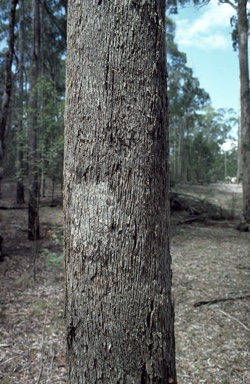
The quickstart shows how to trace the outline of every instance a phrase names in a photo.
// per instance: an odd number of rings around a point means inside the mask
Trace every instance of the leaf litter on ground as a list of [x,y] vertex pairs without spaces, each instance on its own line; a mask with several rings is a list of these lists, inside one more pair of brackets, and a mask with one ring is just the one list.
[[[172,215],[171,238],[171,251],[173,262],[173,292],[175,303],[176,356],[178,380],[178,384],[227,384],[250,383],[250,312],[248,295],[250,291],[250,233],[237,232],[233,221],[218,222],[214,227],[203,222],[179,223],[184,216],[179,212]],[[5,248],[8,255],[0,266],[1,289],[0,308],[0,384],[34,384],[67,383],[65,356],[65,338],[63,312],[64,308],[64,280],[63,271],[60,267],[61,248],[53,245],[53,238],[58,237],[56,226],[62,227],[62,209],[43,207],[41,217],[44,237],[39,244],[39,256],[36,260],[36,280],[34,280],[34,246],[26,239],[27,235],[22,230],[26,212],[1,211],[0,232],[6,238]],[[231,206],[231,199],[238,210],[241,192],[237,185],[237,191],[231,190],[233,186],[224,186],[226,193],[219,185],[213,186],[186,187],[185,192],[199,195],[226,208]],[[196,306],[195,303],[245,295],[247,298],[224,301]],[[231,197],[231,193],[237,193],[237,200],[235,204],[235,196]],[[59,259],[53,261],[57,254]]]

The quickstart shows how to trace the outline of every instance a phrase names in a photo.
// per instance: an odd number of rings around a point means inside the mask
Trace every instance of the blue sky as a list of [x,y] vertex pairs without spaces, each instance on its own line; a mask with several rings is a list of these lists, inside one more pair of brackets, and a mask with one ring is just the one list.
[[239,74],[238,53],[234,51],[232,47],[230,19],[235,13],[234,9],[228,4],[224,4],[218,5],[218,0],[211,0],[209,4],[198,9],[191,7],[180,9],[178,15],[173,17],[176,23],[176,40],[179,50],[187,54],[187,65],[193,69],[195,77],[199,79],[201,87],[205,89],[210,95],[214,109],[223,108],[233,108],[238,114],[239,100]]

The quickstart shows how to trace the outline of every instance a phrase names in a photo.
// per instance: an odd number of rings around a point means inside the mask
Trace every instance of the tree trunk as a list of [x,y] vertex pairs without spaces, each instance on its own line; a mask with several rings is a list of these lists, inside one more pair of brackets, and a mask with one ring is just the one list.
[[242,159],[241,142],[241,117],[240,119],[241,114],[240,103],[240,98],[239,100],[239,104],[238,121],[238,141],[237,158],[237,183],[241,183],[242,181]]
[[[0,167],[3,167],[4,149],[4,144],[5,132],[9,115],[9,108],[12,89],[12,65],[14,52],[15,30],[14,32],[15,25],[16,9],[18,0],[12,0],[11,2],[9,22],[8,43],[8,48],[6,52],[5,77],[4,89],[1,107],[0,112]],[[1,191],[1,185],[0,187],[0,193]]]
[[66,296],[67,355],[69,382],[73,384],[109,384],[113,383],[128,384],[176,383],[174,352],[174,317],[171,293],[171,259],[169,249],[169,217],[167,160],[168,150],[167,139],[165,21],[165,0],[152,0],[136,1],[122,0],[96,1],[82,0],[77,2],[69,0],[68,11],[67,89],[65,118],[65,158],[64,181]]
[[[24,95],[23,88],[24,66],[24,13],[23,0],[19,0],[19,20],[20,24],[19,29],[19,54],[18,73],[19,95],[19,118],[17,132],[21,136],[23,132],[23,111]],[[23,154],[22,147],[20,143],[20,138],[17,144],[17,170],[18,176],[16,190],[16,200],[17,204],[24,203],[24,194],[23,173],[24,169],[23,158]]]
[[240,93],[241,113],[240,117],[241,133],[242,168],[243,205],[243,215],[246,221],[250,222],[250,103],[249,80],[248,46],[248,30],[247,7],[247,0],[238,0],[238,23],[239,45],[239,54],[240,76]]
[[30,110],[29,131],[29,192],[28,215],[28,238],[31,240],[36,240],[39,236],[39,204],[38,200],[39,196],[39,172],[37,162],[38,161],[37,154],[37,134],[36,130],[37,122],[37,83],[39,72],[40,41],[40,23],[39,0],[33,0],[33,49],[31,63],[30,86],[30,91],[29,106]]
[[178,179],[179,181],[183,181],[184,175],[183,169],[184,159],[183,150],[184,134],[183,119],[179,125],[179,131],[178,150]]

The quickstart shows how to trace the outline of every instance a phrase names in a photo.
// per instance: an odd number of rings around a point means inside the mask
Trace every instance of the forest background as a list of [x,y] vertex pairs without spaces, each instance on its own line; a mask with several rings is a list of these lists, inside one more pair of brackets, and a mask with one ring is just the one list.
[[[45,202],[54,207],[61,198],[62,184],[65,78],[67,0],[40,1],[40,22],[37,27],[39,46],[39,56],[34,55],[32,21],[32,1],[13,1],[2,0],[0,6],[0,37],[1,41],[0,64],[0,100],[2,105],[5,100],[6,82],[6,63],[9,56],[8,44],[10,33],[11,6],[16,6],[15,21],[13,28],[13,53],[11,69],[11,95],[4,138],[1,177],[10,182],[3,191],[4,203],[13,204],[8,198],[14,193],[17,205],[26,207],[27,196],[35,174],[35,184],[39,187],[36,191],[41,205]],[[249,254],[249,238],[247,233],[242,233],[240,239],[233,227],[226,228],[227,238],[222,228],[216,228],[216,236],[214,244],[214,228],[185,227],[184,221],[176,217],[179,227],[173,228],[172,252],[174,259],[174,288],[177,299],[176,306],[177,356],[180,381],[204,382],[204,375],[208,374],[208,382],[234,382],[232,378],[238,383],[242,377],[249,379],[248,358],[245,348],[247,316],[247,302],[235,300],[234,306],[227,302],[220,310],[214,307],[207,310],[192,309],[193,302],[204,298],[204,287],[196,280],[199,275],[201,283],[206,278],[205,289],[211,299],[226,296],[233,280],[233,294],[244,295],[248,286],[246,261]],[[33,382],[34,376],[38,382],[46,382],[55,374],[61,384],[65,379],[62,308],[63,292],[62,284],[63,276],[62,271],[58,272],[58,265],[62,266],[62,211],[60,207],[49,213],[41,206],[41,215],[43,222],[42,241],[38,247],[24,243],[23,238],[26,234],[26,211],[21,209],[16,217],[7,216],[8,210],[1,212],[1,233],[8,239],[5,248],[12,257],[6,257],[3,265],[3,291],[9,297],[0,313],[7,330],[3,332],[5,342],[1,345],[4,355],[0,357],[4,383]],[[232,135],[238,124],[237,112],[230,109],[214,109],[207,91],[200,86],[199,80],[187,64],[186,54],[180,51],[175,38],[176,30],[172,17],[167,15],[167,42],[170,145],[170,171],[172,187],[183,183],[198,184],[199,197],[204,196],[207,184],[224,181],[227,176],[234,177],[237,173],[237,143]],[[235,185],[229,196],[224,190],[220,195],[228,198],[227,205],[233,217],[239,201],[240,185]],[[16,231],[20,247],[14,249],[7,225]],[[39,59],[39,74],[35,82],[31,78],[35,60]],[[229,151],[223,151],[223,145],[230,140],[236,142]],[[211,351],[211,339],[218,339],[218,345]],[[36,104],[32,104],[31,97],[36,94]],[[210,328],[205,340],[204,332],[212,324]],[[8,329],[8,323],[14,324],[13,330]],[[188,259],[184,249],[188,244]],[[229,319],[235,315],[236,307],[237,320]],[[39,281],[39,285],[33,281],[34,276]],[[36,258],[38,253],[46,257]],[[13,339],[16,348],[13,353]],[[42,341],[38,341],[38,331]],[[241,358],[236,352],[241,350]],[[184,193],[191,190],[183,188]],[[229,263],[230,269],[225,272]],[[53,221],[55,225],[47,225]]]
[[[67,1],[43,1],[40,12],[39,73],[35,87],[37,95],[36,110],[36,126],[33,131],[31,122],[32,108],[30,101],[32,54],[32,31],[30,27],[32,22],[32,11],[31,2],[27,1],[22,7],[20,0],[16,10],[13,40],[14,48],[13,61],[11,69],[12,79],[12,92],[8,116],[8,122],[4,135],[4,153],[3,164],[4,174],[14,178],[18,182],[17,195],[17,202],[22,201],[22,188],[28,184],[28,164],[35,162],[35,166],[39,175],[40,193],[45,193],[45,178],[50,178],[54,184],[62,181],[63,145],[63,121],[65,82],[66,34],[66,23]],[[187,64],[187,58],[185,53],[179,50],[175,38],[175,24],[172,18],[167,15],[167,55],[169,79],[168,86],[169,109],[170,155],[170,171],[172,183],[183,182],[193,182],[198,183],[224,181],[226,176],[237,176],[237,143],[235,135],[237,128],[238,120],[236,111],[231,108],[214,109],[208,92],[200,86],[199,79],[193,75],[193,70]],[[10,1],[2,1],[0,11],[1,18],[0,29],[1,46],[0,57],[0,97],[3,101],[6,71],[6,54],[8,48],[10,13]],[[36,138],[35,149],[36,156],[31,160],[31,136],[35,133]],[[225,144],[230,140],[233,145],[225,151]]]

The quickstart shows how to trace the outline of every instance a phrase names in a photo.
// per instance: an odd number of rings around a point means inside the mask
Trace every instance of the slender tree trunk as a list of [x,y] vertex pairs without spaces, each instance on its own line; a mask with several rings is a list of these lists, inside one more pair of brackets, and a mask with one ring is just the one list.
[[[19,29],[19,54],[18,73],[19,95],[19,119],[17,131],[20,136],[23,134],[23,111],[24,95],[23,88],[24,66],[24,13],[23,0],[19,0],[19,20],[20,24]],[[16,202],[19,204],[24,203],[24,193],[23,174],[24,170],[23,157],[23,153],[22,148],[20,144],[20,138],[17,144],[17,153],[18,173],[18,177],[16,189]]]
[[[16,9],[18,0],[12,0],[11,2],[9,22],[8,43],[8,48],[6,52],[5,77],[4,89],[1,107],[0,112],[0,166],[3,170],[4,149],[5,147],[4,143],[5,133],[9,115],[9,111],[10,101],[12,89],[12,66],[14,51],[15,34],[14,31],[15,25]],[[0,186],[0,194],[1,192],[1,185]],[[1,177],[0,182],[1,183]]]
[[178,179],[179,181],[183,181],[184,176],[182,175],[184,174],[183,169],[184,158],[183,153],[183,148],[184,134],[184,130],[183,126],[184,124],[183,120],[182,120],[179,127],[179,132],[178,149]]
[[40,23],[39,4],[39,0],[33,0],[32,7],[33,5],[33,48],[31,64],[30,83],[30,91],[29,106],[30,110],[29,133],[29,192],[28,215],[28,238],[31,240],[36,240],[39,236],[39,172],[37,163],[38,159],[37,154],[37,134],[36,130],[37,122],[37,82],[39,74],[40,41]]
[[242,181],[242,159],[241,142],[241,129],[240,114],[240,110],[239,108],[238,126],[238,141],[237,158],[237,183],[241,183]]
[[177,179],[177,143],[175,138],[173,145],[173,181],[174,183]]
[[174,318],[171,294],[171,264],[168,223],[169,219],[167,159],[168,151],[167,139],[165,21],[165,0],[146,0],[142,2],[125,0],[96,1],[82,0],[77,2],[69,0],[68,17],[67,88],[65,120],[65,160],[64,181],[65,239],[67,352],[69,380],[70,384],[112,384],[151,384],[176,383],[174,352]]
[[241,141],[241,104],[240,85],[240,77],[239,80],[239,98],[238,117],[238,140],[237,159],[237,183],[241,183],[242,181],[242,160]]
[[241,133],[241,143],[242,165],[242,176],[243,198],[243,217],[250,223],[250,103],[249,80],[248,44],[248,30],[247,7],[247,0],[238,0],[238,23],[239,45],[239,55],[240,77],[240,95],[241,113],[240,117]]
[[185,181],[187,182],[191,181],[190,168],[191,168],[190,165],[190,146],[189,127],[189,114],[187,114],[186,117],[186,128],[185,133],[186,137],[185,144],[185,160],[184,158],[185,164]]

